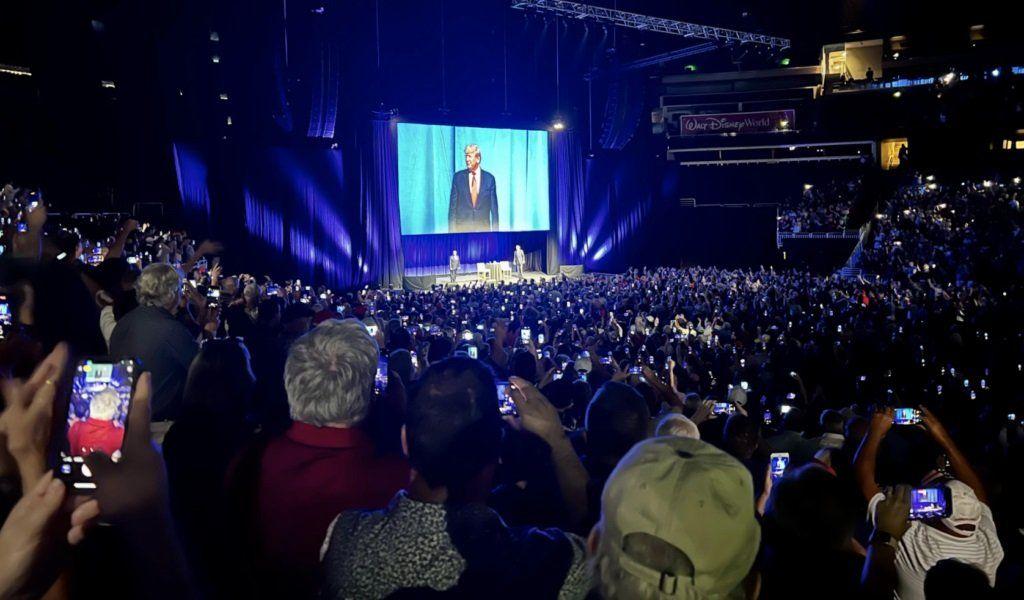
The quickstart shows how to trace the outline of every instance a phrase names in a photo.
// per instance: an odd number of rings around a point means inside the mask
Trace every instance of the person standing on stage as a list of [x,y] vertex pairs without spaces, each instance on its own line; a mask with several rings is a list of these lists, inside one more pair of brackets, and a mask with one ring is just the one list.
[[499,231],[498,204],[495,177],[481,168],[481,151],[475,143],[465,146],[464,154],[466,169],[456,172],[453,177],[450,196],[448,233]]
[[523,277],[526,259],[524,250],[517,244],[515,248],[513,260],[513,267],[520,277]]
[[457,251],[453,250],[452,254],[449,260],[450,278],[452,283],[455,283],[458,274],[460,269],[460,260]]

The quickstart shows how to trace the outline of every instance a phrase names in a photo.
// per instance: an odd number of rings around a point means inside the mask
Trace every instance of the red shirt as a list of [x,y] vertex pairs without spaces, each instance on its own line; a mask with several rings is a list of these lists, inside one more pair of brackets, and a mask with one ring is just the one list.
[[110,456],[122,447],[124,428],[115,426],[112,420],[95,419],[90,417],[84,421],[77,421],[72,424],[68,431],[69,448],[72,456],[87,456],[95,451],[101,451]]
[[261,562],[272,570],[281,570],[284,577],[306,579],[315,575],[319,561],[319,551],[329,525],[340,512],[352,509],[376,509],[385,507],[396,492],[408,485],[409,467],[404,457],[377,457],[373,441],[368,434],[359,429],[322,427],[296,422],[281,436],[271,441],[263,454],[259,479],[257,508]]

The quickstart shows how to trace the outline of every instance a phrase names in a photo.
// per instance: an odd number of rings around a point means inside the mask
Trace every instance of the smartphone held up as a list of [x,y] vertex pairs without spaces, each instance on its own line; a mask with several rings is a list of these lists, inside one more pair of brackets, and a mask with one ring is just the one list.
[[103,452],[116,462],[121,458],[128,416],[135,384],[141,371],[138,364],[134,360],[84,359],[78,363],[74,374],[63,436],[59,436],[60,446],[57,452],[57,473],[75,493],[87,493],[97,488],[91,473],[84,458],[95,452]]

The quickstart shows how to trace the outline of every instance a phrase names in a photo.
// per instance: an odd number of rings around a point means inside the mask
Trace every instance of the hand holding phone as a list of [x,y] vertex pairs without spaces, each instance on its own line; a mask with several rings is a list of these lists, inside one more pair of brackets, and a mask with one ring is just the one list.
[[127,520],[158,523],[166,518],[161,507],[166,506],[168,492],[163,458],[153,444],[150,431],[151,376],[143,372],[137,379],[125,430],[122,457],[117,463],[104,454],[94,453],[83,460],[92,474],[91,481],[95,483],[94,498],[76,507],[71,517],[72,527],[68,533],[68,540],[73,545],[80,543],[92,523],[101,518],[106,523],[116,524]]
[[913,408],[897,408],[894,410],[893,423],[895,425],[912,425],[921,423],[922,419],[920,410]]
[[770,465],[771,479],[774,482],[781,478],[789,464],[790,460],[790,456],[788,452],[780,452],[770,454]]
[[712,409],[712,415],[726,415],[731,414],[736,412],[736,406],[731,402],[715,402]]
[[911,487],[904,485],[899,485],[885,490],[885,497],[876,506],[874,518],[876,530],[887,534],[899,541],[910,527],[909,517],[911,505]]
[[909,520],[917,520],[948,518],[952,513],[952,499],[951,490],[945,486],[915,488],[911,489]]
[[514,402],[511,397],[511,390],[508,381],[497,381],[496,388],[499,405],[499,413],[503,416],[518,416],[518,412]]
[[[84,359],[78,363],[72,382],[72,387],[63,439],[58,452],[58,477],[65,481],[72,493],[89,493],[98,487],[92,479],[92,471],[84,459],[95,452],[100,452],[116,463],[121,457],[136,380],[139,374],[139,367],[134,360],[111,361],[104,359]],[[145,434],[149,435],[147,426]]]

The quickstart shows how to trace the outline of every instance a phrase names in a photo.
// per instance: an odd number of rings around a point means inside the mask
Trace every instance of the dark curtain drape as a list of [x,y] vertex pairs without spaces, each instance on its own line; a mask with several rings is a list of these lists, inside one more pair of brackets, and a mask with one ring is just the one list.
[[225,242],[227,249],[225,261],[228,270],[246,270],[257,276],[267,274],[279,279],[298,277],[306,281],[323,283],[335,289],[352,289],[366,284],[401,285],[402,255],[397,208],[393,144],[387,132],[388,124],[373,122],[347,146],[338,148],[252,146],[239,144],[217,147],[205,152],[183,143],[174,145],[182,203],[195,222],[213,205],[211,235]]
[[558,133],[553,139],[555,216],[553,233],[549,238],[548,272],[555,273],[561,265],[584,265],[587,270],[603,271],[619,270],[631,264],[643,264],[650,254],[647,244],[668,242],[659,230],[654,237],[651,220],[657,178],[655,169],[642,147],[623,152],[608,152],[583,159],[579,139],[573,131]]
[[554,169],[553,183],[554,191],[554,217],[551,221],[553,227],[548,238],[547,271],[550,275],[556,273],[562,264],[582,264],[583,258],[579,242],[583,235],[582,229],[585,201],[581,149],[576,133],[570,130],[558,133],[552,137]]
[[362,156],[360,205],[362,209],[369,253],[363,259],[366,275],[373,274],[373,282],[390,287],[401,287],[405,261],[403,248],[398,197],[396,123],[386,120],[375,119],[371,126],[372,143],[360,145],[364,149]]
[[178,187],[182,204],[182,214],[184,218],[186,227],[196,235],[203,235],[210,227],[210,198],[207,165],[199,150],[195,147],[187,144],[175,143],[172,147],[172,153],[175,165]]
[[404,247],[405,267],[407,274],[429,274],[437,272],[447,272],[448,258],[453,250],[458,251],[464,271],[475,267],[475,262],[494,261],[512,261],[515,244],[520,245],[528,255],[527,269],[539,270],[544,263],[537,258],[536,264],[530,265],[530,255],[538,257],[543,255],[548,234],[547,230],[521,232],[456,234],[402,236],[402,243]]

